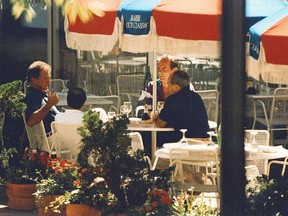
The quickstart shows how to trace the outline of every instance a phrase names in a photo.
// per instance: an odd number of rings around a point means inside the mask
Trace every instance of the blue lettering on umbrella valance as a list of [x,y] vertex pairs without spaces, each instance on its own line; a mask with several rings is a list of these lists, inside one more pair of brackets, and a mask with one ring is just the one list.
[[155,6],[159,4],[160,0],[130,0],[129,2],[125,2],[127,0],[124,0],[124,4],[122,8],[119,8],[118,13],[118,17],[121,18],[122,16],[124,23],[124,27],[123,32],[124,34],[139,35],[146,35],[149,33],[150,29],[150,22],[152,14],[152,11]]

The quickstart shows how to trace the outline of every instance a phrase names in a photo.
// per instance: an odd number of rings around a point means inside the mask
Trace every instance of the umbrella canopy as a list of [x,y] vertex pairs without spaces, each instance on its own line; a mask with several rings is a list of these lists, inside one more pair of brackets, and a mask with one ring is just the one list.
[[285,0],[246,0],[245,10],[246,22],[245,21],[246,32],[248,32],[250,27],[258,22],[263,19],[286,6],[287,6],[288,2]]
[[119,37],[118,26],[117,12],[121,5],[122,0],[90,0],[86,1],[81,2],[88,5],[91,4],[95,4],[103,10],[105,14],[101,17],[93,14],[91,18],[87,22],[83,22],[78,16],[75,22],[73,22],[66,17],[65,22],[66,43],[68,48],[79,50],[92,51],[99,51],[110,52],[113,48],[118,40]]
[[[177,55],[193,55],[199,57],[220,57],[220,35],[221,9],[221,0],[179,0],[175,1],[171,0],[155,0],[151,1],[141,0],[137,0],[122,8],[122,34],[120,34],[120,46],[123,51],[132,52],[148,52],[155,51],[159,53],[167,53]],[[139,19],[129,20],[132,17],[142,17],[143,10],[147,13],[145,21]],[[131,27],[130,30],[124,28],[128,26]]]
[[189,55],[200,57],[220,57],[220,41],[222,5],[222,0],[180,0],[176,1],[172,0],[162,0],[160,4],[155,7],[152,12],[155,23],[155,31],[157,36],[157,51],[161,53],[168,53],[176,55],[176,54]]
[[105,13],[104,17],[98,17],[94,15],[88,22],[83,22],[78,18],[74,24],[66,18],[66,42],[68,47],[73,49],[90,51],[94,50],[101,51],[111,51],[118,40],[120,41],[119,47],[124,51],[135,53],[148,52],[156,52],[163,53],[193,55],[199,57],[220,57],[220,40],[221,4],[222,0],[179,0],[175,1],[171,0],[107,0],[103,1],[99,0],[84,0],[85,4],[91,4],[97,2]]
[[249,54],[247,64],[247,73],[258,80],[261,74],[262,79],[267,82],[271,83],[284,84],[288,84],[288,52],[287,54],[288,46],[288,6],[283,8],[264,19],[252,26],[249,30],[250,35],[249,50]]

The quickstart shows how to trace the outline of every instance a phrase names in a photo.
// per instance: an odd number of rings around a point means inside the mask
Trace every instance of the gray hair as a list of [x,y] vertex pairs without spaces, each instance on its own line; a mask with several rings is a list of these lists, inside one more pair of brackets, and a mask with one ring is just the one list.
[[179,70],[175,72],[171,75],[170,83],[172,84],[176,84],[180,86],[182,88],[190,85],[190,78],[188,74],[184,71]]

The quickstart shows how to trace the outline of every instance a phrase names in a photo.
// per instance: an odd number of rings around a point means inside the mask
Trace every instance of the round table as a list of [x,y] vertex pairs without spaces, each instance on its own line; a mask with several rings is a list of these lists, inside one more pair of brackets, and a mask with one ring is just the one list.
[[163,132],[174,131],[174,128],[168,127],[164,128],[160,128],[158,127],[153,123],[152,122],[148,123],[149,122],[145,123],[140,121],[131,121],[129,125],[128,123],[128,130],[135,131],[151,131],[152,135],[151,142],[151,154],[152,158],[154,158],[154,154],[156,150],[157,144],[157,132]]

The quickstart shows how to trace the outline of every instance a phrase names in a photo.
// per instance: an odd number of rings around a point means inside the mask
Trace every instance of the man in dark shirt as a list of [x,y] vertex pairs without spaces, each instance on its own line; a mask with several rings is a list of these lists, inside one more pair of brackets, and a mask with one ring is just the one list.
[[54,121],[54,116],[59,112],[55,106],[59,101],[59,96],[55,92],[51,94],[48,87],[51,82],[51,67],[47,63],[40,61],[34,61],[29,67],[27,71],[27,80],[29,84],[27,88],[26,96],[23,101],[27,104],[27,108],[25,112],[26,118],[26,122],[29,127],[32,127],[38,123],[42,120],[44,124],[47,136],[49,136],[51,132],[51,122]]
[[[157,88],[157,101],[165,101],[168,96],[169,96],[168,85],[168,79],[171,74],[178,70],[178,64],[176,59],[171,56],[165,54],[165,55],[161,56],[158,65],[158,75],[159,79],[156,80]],[[142,117],[144,109],[144,105],[146,104],[150,106],[150,109],[152,109],[152,103],[153,87],[153,83],[151,80],[144,88],[141,93],[141,95],[137,104],[137,111],[138,117]]]
[[203,102],[200,96],[195,92],[190,90],[190,80],[189,76],[186,72],[182,71],[177,71],[170,76],[169,85],[168,90],[169,88],[170,95],[165,102],[164,107],[160,112],[159,116],[155,115],[154,119],[158,127],[163,127],[170,126],[174,127],[175,131],[172,137],[175,139],[170,141],[178,141],[182,138],[182,133],[178,130],[183,129],[187,129],[186,137],[195,138],[206,138],[210,136],[206,133],[209,131],[209,127],[207,113]]

